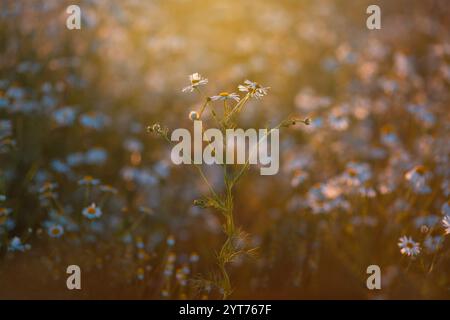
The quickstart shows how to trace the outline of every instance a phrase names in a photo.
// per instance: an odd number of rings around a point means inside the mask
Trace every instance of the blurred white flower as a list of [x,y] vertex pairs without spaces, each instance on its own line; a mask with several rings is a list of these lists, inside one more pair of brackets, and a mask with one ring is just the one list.
[[51,225],[48,229],[47,231],[49,236],[53,238],[60,238],[64,233],[64,228],[60,225]]
[[99,218],[102,214],[101,208],[97,207],[95,203],[92,203],[91,205],[83,209],[82,214],[89,219],[92,219]]

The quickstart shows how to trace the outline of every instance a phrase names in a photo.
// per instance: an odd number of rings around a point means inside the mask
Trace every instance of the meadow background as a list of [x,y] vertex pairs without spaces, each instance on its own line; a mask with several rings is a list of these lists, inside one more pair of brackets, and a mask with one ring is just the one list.
[[[236,259],[229,269],[235,299],[300,299],[305,298],[410,299],[450,298],[450,260],[449,219],[450,171],[449,91],[450,83],[450,7],[447,0],[398,1],[204,0],[95,0],[73,1],[39,0],[1,0],[0,13],[0,298],[128,298],[146,299],[217,298],[221,295],[213,288],[194,288],[192,280],[214,269],[216,252],[223,241],[221,217],[214,211],[193,206],[193,202],[208,190],[193,168],[171,164],[169,147],[146,131],[146,126],[159,121],[170,128],[193,127],[188,115],[201,101],[195,93],[180,92],[189,82],[188,75],[198,72],[210,80],[201,90],[211,96],[223,91],[236,92],[238,85],[249,79],[270,87],[269,94],[261,100],[251,100],[239,121],[242,127],[262,128],[292,114],[313,119],[310,126],[298,126],[281,132],[280,174],[262,177],[256,167],[239,184],[234,195],[236,224],[250,234],[250,242],[259,248],[257,258]],[[66,290],[66,267],[74,263],[82,268],[82,291]],[[366,29],[366,6],[377,3],[382,9],[382,30]],[[66,29],[66,6],[77,3],[82,9],[82,30]],[[366,289],[366,268],[375,263],[382,269],[382,291]],[[102,215],[90,220],[82,211],[94,202]],[[214,167],[205,169],[214,186],[220,189],[220,174]],[[403,250],[398,244],[403,235],[414,239]]]

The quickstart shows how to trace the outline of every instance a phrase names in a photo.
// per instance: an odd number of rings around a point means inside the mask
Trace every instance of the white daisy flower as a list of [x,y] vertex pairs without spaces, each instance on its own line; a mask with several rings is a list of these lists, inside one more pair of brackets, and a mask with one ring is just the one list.
[[445,235],[450,234],[450,215],[446,215],[442,220],[442,223],[445,229]]
[[238,87],[239,91],[244,92],[249,92],[251,97],[255,97],[259,99],[266,95],[267,95],[268,89],[270,89],[270,87],[263,87],[259,84],[257,82],[253,82],[249,80],[245,80],[243,85],[239,85]]
[[64,228],[60,225],[51,225],[48,229],[47,231],[49,236],[53,238],[60,238],[64,233]]
[[189,76],[190,82],[191,84],[188,86],[182,89],[182,92],[193,92],[195,89],[196,88],[202,85],[204,85],[208,83],[208,79],[204,78],[198,73],[195,73]]
[[95,203],[92,203],[91,205],[83,209],[82,214],[88,218],[88,219],[92,219],[99,218],[102,214],[102,212],[100,208],[95,205]]
[[214,101],[220,101],[231,100],[229,99],[234,100],[239,103],[240,99],[239,95],[235,93],[222,92],[217,95],[211,97],[211,100]]
[[421,250],[420,248],[420,244],[414,241],[413,241],[411,237],[404,236],[399,239],[398,247],[399,246],[400,248],[400,252],[404,255],[411,256],[415,256],[419,254]]

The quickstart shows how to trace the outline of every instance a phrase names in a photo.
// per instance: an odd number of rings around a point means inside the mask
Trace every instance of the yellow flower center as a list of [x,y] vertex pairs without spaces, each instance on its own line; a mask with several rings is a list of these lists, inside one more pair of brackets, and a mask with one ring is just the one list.
[[88,210],[87,210],[89,214],[95,214],[96,213],[96,209],[93,207],[89,207]]
[[224,97],[229,96],[229,93],[227,92],[222,92],[218,95]]

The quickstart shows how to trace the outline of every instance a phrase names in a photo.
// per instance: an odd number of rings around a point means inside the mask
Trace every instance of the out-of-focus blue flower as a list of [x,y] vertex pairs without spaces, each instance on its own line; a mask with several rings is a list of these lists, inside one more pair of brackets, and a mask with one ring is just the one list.
[[2,138],[13,135],[12,134],[12,124],[11,120],[0,120],[0,138]]
[[8,97],[16,100],[20,100],[24,98],[25,94],[25,90],[23,88],[17,87],[11,87],[7,90],[6,94]]
[[443,237],[438,235],[434,236],[430,236],[430,235],[426,237],[424,241],[424,246],[427,252],[432,253],[437,252],[435,251],[439,250],[443,243],[444,238]]
[[89,186],[94,186],[99,184],[100,182],[100,180],[98,179],[96,179],[91,176],[84,176],[83,178],[78,181],[79,186],[80,185]]
[[96,165],[100,165],[104,163],[106,161],[107,157],[107,152],[102,148],[93,148],[91,149],[85,153],[84,159],[86,164]]
[[442,205],[441,210],[441,211],[443,215],[447,215],[450,216],[450,201],[448,201]]
[[61,173],[65,173],[63,174],[70,172],[70,167],[65,163],[58,159],[56,159],[51,161],[51,166],[55,171]]
[[[105,228],[104,223],[103,223],[100,221],[92,221],[89,226],[90,230],[96,233],[100,233],[104,232]],[[100,216],[99,214],[98,218]]]
[[153,169],[159,176],[164,178],[167,177],[170,171],[170,165],[165,161],[159,161],[154,165]]
[[419,122],[423,123],[425,127],[433,127],[436,122],[436,117],[428,110],[427,110],[426,106],[418,105],[409,105],[408,104],[407,109]]
[[431,229],[432,228],[437,225],[440,219],[437,215],[428,215],[424,216],[417,217],[414,219],[414,223],[417,228],[422,228],[420,227],[425,226]]
[[18,237],[14,237],[10,242],[8,247],[8,251],[12,252],[19,251],[23,252],[30,249],[32,247],[28,244],[23,244],[20,238]]
[[70,167],[82,165],[84,162],[84,157],[83,153],[79,152],[77,152],[75,153],[70,154],[66,157],[67,163]]
[[122,242],[126,244],[130,244],[131,243],[133,239],[131,235],[128,233],[124,235],[121,240],[122,240]]
[[130,180],[143,186],[153,186],[158,183],[158,179],[148,170],[144,169],[139,169],[132,167],[124,167],[121,172],[122,177],[126,180]]
[[0,110],[5,109],[7,109],[9,104],[9,102],[7,98],[5,97],[0,96]]
[[139,140],[132,138],[131,138],[124,141],[124,147],[127,151],[132,152],[141,152],[143,148],[143,144]]
[[339,63],[332,57],[327,57],[321,61],[321,66],[324,70],[329,72],[333,72],[337,70],[339,66]]
[[53,118],[58,125],[63,126],[68,126],[73,124],[76,118],[76,112],[74,108],[68,106],[56,110],[52,113]]
[[87,113],[80,116],[80,123],[85,127],[94,129],[99,130],[103,129],[108,123],[109,122],[109,118],[103,114],[99,113]]

